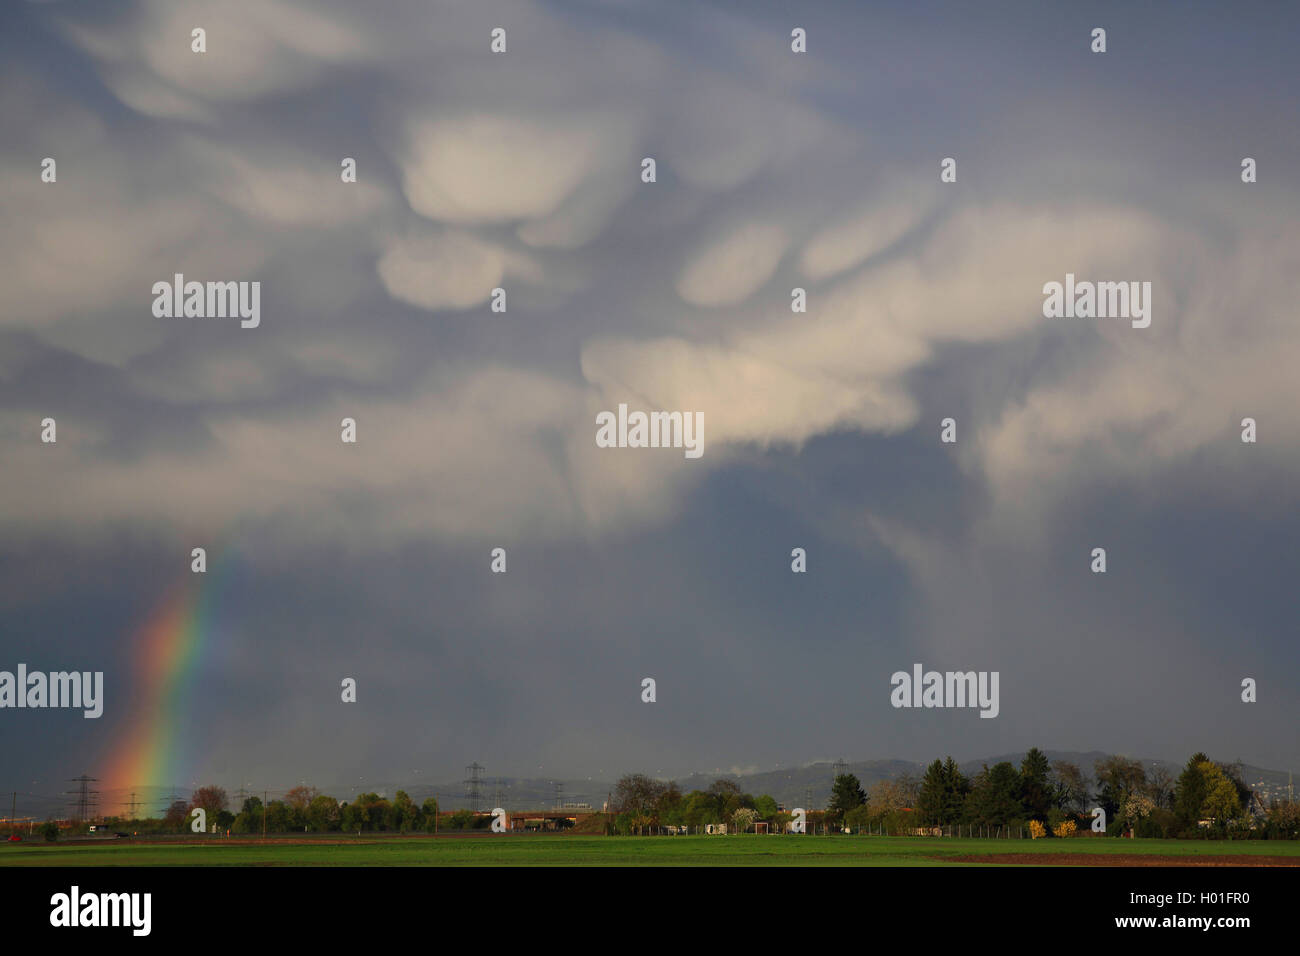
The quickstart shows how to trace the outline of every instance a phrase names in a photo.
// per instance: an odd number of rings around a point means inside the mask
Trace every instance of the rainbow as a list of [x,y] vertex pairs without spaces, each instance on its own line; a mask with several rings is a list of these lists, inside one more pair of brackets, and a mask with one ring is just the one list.
[[131,713],[115,733],[122,735],[98,775],[104,790],[136,790],[146,787],[174,787],[199,769],[194,763],[193,749],[185,746],[190,697],[196,677],[210,647],[215,625],[214,613],[227,562],[220,560],[204,574],[186,573],[149,614],[131,645]]

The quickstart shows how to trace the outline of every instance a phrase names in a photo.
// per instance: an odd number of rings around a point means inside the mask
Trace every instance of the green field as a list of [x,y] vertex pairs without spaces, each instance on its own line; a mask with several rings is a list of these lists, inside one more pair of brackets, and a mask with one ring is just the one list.
[[941,838],[769,836],[618,837],[555,835],[519,835],[447,837],[334,837],[313,844],[286,838],[243,844],[215,838],[204,844],[174,841],[67,844],[26,843],[0,846],[0,866],[696,866],[899,866],[990,865],[953,859],[991,854],[1049,854],[1068,864],[1088,864],[1078,856],[1121,865],[1126,857],[1170,857],[1192,862],[1228,857],[1286,858],[1286,862],[1300,866],[1300,844],[1293,842],[1134,840],[1083,838],[1063,840],[1010,840]]

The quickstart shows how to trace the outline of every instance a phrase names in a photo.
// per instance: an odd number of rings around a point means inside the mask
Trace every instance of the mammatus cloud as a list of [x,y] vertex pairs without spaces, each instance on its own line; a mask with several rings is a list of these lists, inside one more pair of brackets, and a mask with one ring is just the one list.
[[[341,609],[384,619],[375,663],[413,686],[392,719],[445,722],[443,708],[529,720],[572,704],[551,745],[676,759],[686,735],[619,713],[592,730],[631,672],[689,659],[662,699],[693,700],[714,737],[696,744],[710,766],[808,751],[797,722],[813,707],[856,735],[878,699],[856,681],[866,656],[1004,671],[1002,725],[1031,734],[1022,687],[1048,648],[1099,694],[1111,686],[1082,649],[1092,633],[1116,659],[1136,632],[1147,636],[1134,666],[1154,670],[1185,640],[1223,654],[1210,624],[1184,618],[1187,549],[1154,532],[1113,554],[1124,575],[1073,578],[1099,524],[1114,541],[1169,501],[1184,522],[1238,508],[1286,529],[1300,442],[1296,416],[1297,192],[1272,161],[1258,184],[1239,182],[1237,151],[1290,155],[1290,72],[1273,62],[1276,92],[1179,134],[1176,151],[1153,119],[1203,107],[1204,77],[1179,33],[1146,38],[1170,69],[1128,97],[1127,63],[1061,60],[1050,45],[1071,28],[1046,6],[976,44],[919,27],[908,12],[886,11],[887,32],[847,9],[812,7],[810,54],[793,58],[786,23],[694,5],[384,2],[372,12],[347,3],[150,3],[28,8],[34,43],[13,47],[0,80],[6,135],[0,146],[0,278],[8,306],[0,317],[0,527],[10,543],[10,606],[43,623],[89,585],[70,569],[132,540],[182,555],[196,538],[259,539],[266,606],[239,623],[248,641],[299,629],[278,589],[299,575],[294,605],[332,651],[315,664],[322,686],[353,638],[335,620]],[[150,314],[151,285],[179,273],[199,281],[261,281],[260,327]],[[1152,282],[1153,324],[1043,317],[1043,287],[1065,277]],[[686,461],[679,450],[597,448],[596,416],[620,406],[702,413],[705,455]],[[1257,606],[1258,660],[1275,668],[1285,603],[1254,591],[1289,560],[1282,548],[1244,560]],[[1249,20],[1187,13],[1230,63],[1261,56]],[[783,655],[791,636],[847,666],[790,677]],[[485,542],[513,541],[509,587],[479,582]],[[518,654],[492,667],[458,640],[480,627]],[[809,588],[788,589],[787,556],[796,544],[810,546]],[[445,669],[445,698],[427,701],[409,662]],[[892,724],[890,742],[924,756],[934,738]],[[421,644],[430,629],[458,633],[435,665]],[[1162,591],[1132,571],[1137,550],[1172,583]],[[295,698],[293,727],[308,736],[318,705]],[[333,573],[357,577],[336,605],[319,583]],[[1060,66],[1025,84],[1027,48]],[[264,652],[289,666],[302,647],[276,636]],[[510,52],[491,54],[487,29],[508,25]],[[985,731],[960,731],[971,753],[991,753]],[[939,159],[959,156],[959,181],[939,182]],[[1211,675],[1190,662],[1176,676],[1199,688]],[[1042,684],[1064,700],[1077,690],[1056,673]],[[1036,712],[1074,728],[1045,693]],[[1259,421],[1260,443],[1239,442],[1245,416]],[[999,661],[938,660],[976,647]],[[45,417],[58,418],[58,443],[38,441]],[[86,615],[128,599],[90,595]],[[43,158],[58,158],[57,183],[40,181]],[[937,441],[945,417],[956,420],[956,444]],[[658,182],[640,181],[645,156],[658,160]],[[206,28],[208,53],[191,52],[194,27]],[[342,419],[357,421],[357,444],[340,441]],[[1115,708],[1116,741],[1137,712]],[[344,157],[357,159],[357,182],[339,178]],[[504,313],[487,305],[498,286],[510,296]],[[431,613],[428,581],[449,582]],[[791,312],[793,288],[806,290],[807,312]]]
[[550,116],[545,123],[526,117],[476,115],[435,120],[414,120],[406,132],[407,144],[401,153],[404,192],[413,210],[431,219],[460,224],[494,223],[546,218],[597,169],[610,147],[600,132],[609,120],[600,116]]
[[[193,0],[143,0],[125,18],[108,24],[64,20],[64,29],[69,38],[97,61],[106,84],[123,103],[136,111],[162,119],[214,122],[214,104],[252,100],[275,93],[306,88],[321,78],[324,70],[366,61],[382,55],[384,50],[344,7],[324,14],[314,5],[276,1],[233,0],[217,7]],[[197,57],[192,50],[192,30],[205,29],[211,52]]]
[[911,195],[901,198],[892,197],[882,204],[874,204],[821,229],[804,246],[800,254],[799,263],[802,273],[811,280],[823,280],[840,274],[893,245],[917,226],[935,203],[935,192],[914,189]]
[[688,263],[678,280],[676,288],[683,299],[694,305],[706,307],[737,304],[746,300],[772,276],[788,245],[788,238],[779,226],[760,223],[747,223],[719,240],[709,244]]
[[405,302],[431,311],[465,309],[487,301],[493,288],[498,287],[504,278],[506,265],[506,251],[465,233],[448,232],[395,240],[377,262],[378,272],[389,294]]
[[[493,367],[460,372],[454,389],[439,374],[400,401],[338,395],[325,407],[250,417],[230,409],[204,415],[214,443],[137,461],[104,460],[76,449],[78,477],[96,490],[78,508],[38,516],[43,520],[179,518],[201,512],[219,524],[247,511],[250,503],[222,488],[262,487],[252,508],[264,514],[300,515],[303,524],[353,537],[400,535],[426,529],[470,535],[493,515],[552,533],[584,534],[592,527],[657,514],[698,476],[594,449],[594,413],[630,401],[646,407],[704,412],[708,453],[695,467],[709,468],[733,445],[798,447],[817,436],[847,430],[891,435],[918,425],[921,401],[910,379],[947,348],[1026,338],[1077,340],[1074,371],[1033,382],[1008,401],[978,405],[963,460],[978,471],[997,501],[1019,508],[1085,480],[1142,477],[1154,459],[1130,455],[1127,443],[1141,438],[1160,460],[1183,457],[1230,434],[1224,407],[1236,403],[1269,418],[1273,441],[1296,451],[1296,434],[1280,419],[1290,392],[1282,364],[1262,362],[1298,348],[1276,311],[1295,291],[1289,251],[1274,244],[1211,260],[1199,241],[1148,216],[1115,209],[1062,208],[1049,213],[996,205],[957,211],[913,253],[813,290],[808,314],[790,314],[783,290],[772,293],[775,303],[724,314],[721,327],[687,338],[594,338],[581,347],[581,382],[551,372]],[[522,256],[463,232],[445,231],[394,240],[376,264],[384,286],[395,298],[434,312],[480,306],[516,261],[537,269]],[[1042,316],[1041,282],[1070,268],[1084,274],[1119,275],[1143,262],[1156,280],[1156,317],[1148,340],[1134,341],[1128,328],[1068,328]],[[284,370],[312,357],[327,361],[327,344],[298,341],[292,354],[217,352],[163,394],[261,395]],[[1196,293],[1237,287],[1258,318],[1228,331]],[[339,502],[359,494],[385,500],[394,515],[419,513],[420,520],[377,521],[372,511],[351,527]],[[1159,270],[1162,259],[1202,260],[1206,278],[1183,290]],[[43,484],[39,447],[11,450],[14,480]],[[361,454],[337,447],[336,422],[349,415],[364,423]],[[336,353],[335,362],[377,371],[393,360],[362,350]],[[499,476],[530,475],[527,491],[481,478],[485,471]],[[421,478],[438,483],[437,506],[422,503]],[[307,502],[339,514],[337,522],[317,523]],[[700,275],[725,275],[708,251]],[[154,391],[167,381],[157,370],[139,384]],[[780,241],[779,230],[755,232],[758,244]],[[7,518],[28,521],[40,514],[23,506]],[[293,488],[292,475],[310,476],[310,490]],[[643,492],[653,504],[626,507]]]

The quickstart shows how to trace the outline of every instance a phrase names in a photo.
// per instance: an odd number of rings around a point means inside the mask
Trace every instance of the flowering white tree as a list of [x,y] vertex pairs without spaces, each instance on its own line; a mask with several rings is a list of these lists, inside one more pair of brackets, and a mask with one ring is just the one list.
[[1135,829],[1141,820],[1152,813],[1156,808],[1155,803],[1145,795],[1135,793],[1130,795],[1121,808],[1121,818],[1125,824]]

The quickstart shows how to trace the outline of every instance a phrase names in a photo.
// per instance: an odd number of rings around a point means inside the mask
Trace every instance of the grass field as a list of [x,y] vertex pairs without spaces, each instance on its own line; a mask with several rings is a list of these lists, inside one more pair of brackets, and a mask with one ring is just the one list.
[[349,837],[323,835],[319,838],[279,838],[247,841],[215,838],[203,843],[180,840],[73,844],[22,843],[0,846],[0,866],[756,866],[960,866],[1026,863],[1090,866],[1237,865],[1300,866],[1300,844],[1288,842],[1135,840],[1082,838],[1063,840],[998,840],[935,838],[747,836],[653,837],[600,837],[561,835],[483,835],[448,837]]

